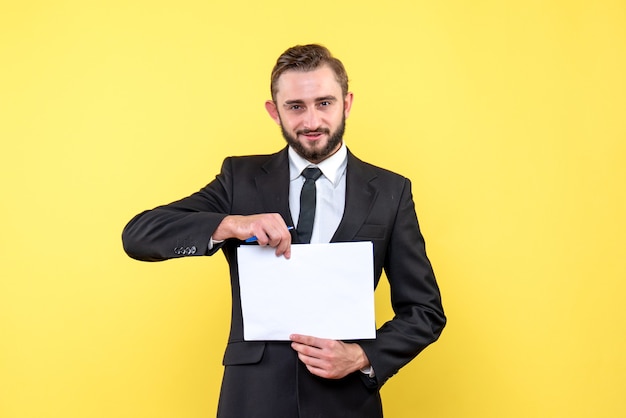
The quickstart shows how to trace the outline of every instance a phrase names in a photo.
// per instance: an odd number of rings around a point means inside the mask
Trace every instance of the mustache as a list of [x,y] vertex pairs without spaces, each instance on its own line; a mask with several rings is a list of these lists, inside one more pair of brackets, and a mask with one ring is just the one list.
[[304,129],[296,131],[296,134],[300,135],[305,134],[311,134],[309,133],[317,134],[317,133],[330,135],[330,129],[326,128],[318,127],[320,128],[312,129]]

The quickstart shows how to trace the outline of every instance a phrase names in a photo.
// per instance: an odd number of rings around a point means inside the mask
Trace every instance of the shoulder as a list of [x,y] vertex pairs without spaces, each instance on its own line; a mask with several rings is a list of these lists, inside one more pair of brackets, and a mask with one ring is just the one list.
[[279,167],[285,164],[288,160],[286,148],[278,152],[270,154],[249,155],[239,156],[230,156],[224,159],[223,165],[223,169],[235,169],[239,170],[243,169],[250,170],[256,170],[264,168],[269,170],[275,167]]
[[372,179],[376,178],[377,180],[392,184],[403,184],[410,181],[409,179],[402,175],[388,169],[380,167],[362,160],[357,157],[349,151],[348,154],[348,170],[350,170],[362,177],[368,177]]

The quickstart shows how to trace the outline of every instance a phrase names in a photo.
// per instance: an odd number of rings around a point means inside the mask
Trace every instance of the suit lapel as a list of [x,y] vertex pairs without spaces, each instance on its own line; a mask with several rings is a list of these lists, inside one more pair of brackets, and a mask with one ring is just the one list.
[[289,208],[289,166],[287,148],[271,156],[269,160],[261,166],[261,172],[255,179],[257,190],[257,195],[261,203],[261,209],[260,213],[279,213],[288,225],[293,225]]
[[343,217],[331,241],[332,242],[340,242],[353,240],[357,233],[365,222],[373,204],[377,198],[378,191],[375,185],[376,174],[369,169],[369,166],[361,161],[348,151],[348,160],[346,176],[346,197],[344,213]]

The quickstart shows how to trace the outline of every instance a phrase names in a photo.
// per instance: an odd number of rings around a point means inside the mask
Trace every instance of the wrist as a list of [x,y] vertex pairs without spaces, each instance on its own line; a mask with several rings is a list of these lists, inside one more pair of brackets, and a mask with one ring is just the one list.
[[235,237],[234,230],[234,219],[236,215],[228,215],[224,217],[218,226],[213,233],[212,236],[213,241],[223,241],[227,239]]
[[357,365],[359,370],[364,373],[368,374],[369,372],[372,368],[368,358],[361,346],[355,342],[354,346],[358,349],[358,356]]

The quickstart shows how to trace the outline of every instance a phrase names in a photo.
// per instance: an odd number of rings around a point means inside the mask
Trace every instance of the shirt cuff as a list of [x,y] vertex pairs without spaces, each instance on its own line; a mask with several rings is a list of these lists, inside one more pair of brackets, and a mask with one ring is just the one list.
[[208,250],[211,251],[217,243],[218,244],[219,244],[225,241],[221,240],[215,240],[211,237],[208,244]]
[[371,378],[373,378],[376,376],[372,366],[370,364],[370,366],[360,369],[360,372],[366,375]]

